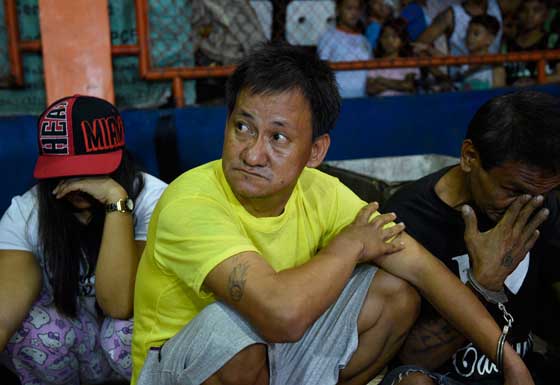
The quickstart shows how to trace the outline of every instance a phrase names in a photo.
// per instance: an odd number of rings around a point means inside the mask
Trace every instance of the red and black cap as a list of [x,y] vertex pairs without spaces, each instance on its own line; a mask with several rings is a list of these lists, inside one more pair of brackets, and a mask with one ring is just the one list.
[[38,179],[87,175],[99,175],[110,174],[116,170],[120,164],[125,143],[124,125],[119,112],[112,104],[102,99],[90,96],[76,95],[60,99],[50,105],[40,116],[38,122],[38,141],[39,155],[34,172],[34,177]]

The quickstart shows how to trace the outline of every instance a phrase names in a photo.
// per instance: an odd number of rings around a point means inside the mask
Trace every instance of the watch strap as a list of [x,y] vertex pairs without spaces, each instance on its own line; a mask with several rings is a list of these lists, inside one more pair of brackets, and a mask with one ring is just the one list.
[[132,207],[133,207],[132,200],[128,197],[123,199],[119,199],[118,201],[111,203],[110,203],[105,206],[106,212],[115,212],[115,211],[124,213],[128,212],[132,212],[131,206]]

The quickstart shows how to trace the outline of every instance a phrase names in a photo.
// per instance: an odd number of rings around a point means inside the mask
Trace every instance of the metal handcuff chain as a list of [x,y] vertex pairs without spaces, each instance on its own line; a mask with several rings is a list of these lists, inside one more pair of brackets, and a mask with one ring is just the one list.
[[500,302],[498,303],[498,307],[503,314],[503,317],[506,322],[507,323],[503,326],[502,333],[499,338],[498,343],[496,354],[496,363],[498,371],[501,372],[503,371],[503,361],[504,347],[507,337],[508,333],[512,327],[514,320],[513,316],[508,312],[504,304]]
[[506,323],[503,328],[500,336],[498,342],[496,354],[496,365],[499,372],[503,372],[503,360],[504,348],[507,336],[507,335],[512,327],[514,320],[513,316],[508,312],[504,304],[509,300],[503,289],[497,292],[485,289],[475,278],[470,267],[467,271],[467,278],[471,285],[479,294],[483,296],[485,300],[491,303],[497,304],[501,312]]

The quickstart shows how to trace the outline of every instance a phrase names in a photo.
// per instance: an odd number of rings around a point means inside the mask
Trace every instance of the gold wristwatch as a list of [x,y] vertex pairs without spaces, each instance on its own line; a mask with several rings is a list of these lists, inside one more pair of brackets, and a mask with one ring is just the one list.
[[111,203],[107,204],[105,208],[107,213],[116,211],[124,213],[130,213],[132,212],[134,208],[134,204],[133,200],[127,197],[128,198],[121,199],[113,203]]

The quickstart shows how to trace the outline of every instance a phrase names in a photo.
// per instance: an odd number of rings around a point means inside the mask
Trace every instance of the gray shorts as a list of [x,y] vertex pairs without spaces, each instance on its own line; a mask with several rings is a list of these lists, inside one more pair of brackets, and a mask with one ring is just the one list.
[[369,265],[362,265],[357,267],[338,299],[307,331],[299,341],[294,343],[266,343],[249,324],[236,312],[224,303],[218,302],[209,305],[177,334],[163,345],[161,349],[151,349],[148,354],[138,380],[137,385],[199,385],[223,366],[240,351],[253,344],[266,344],[268,349],[270,385],[300,384],[311,385],[328,385],[337,383],[340,370],[346,366],[358,346],[357,319],[377,268]]

